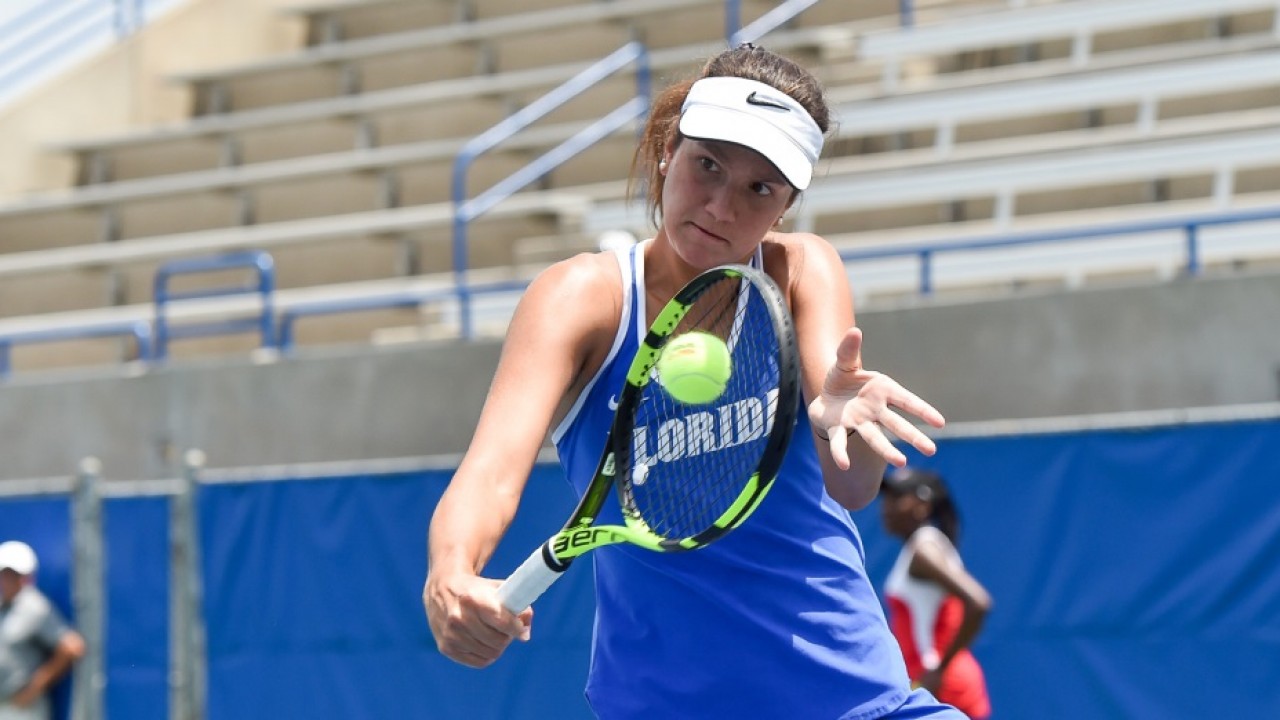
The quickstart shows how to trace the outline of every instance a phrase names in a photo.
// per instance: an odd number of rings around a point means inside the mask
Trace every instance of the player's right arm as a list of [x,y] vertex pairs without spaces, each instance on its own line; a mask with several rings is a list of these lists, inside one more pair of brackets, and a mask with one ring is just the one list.
[[515,617],[501,607],[494,593],[499,582],[479,575],[515,514],[525,483],[549,429],[567,395],[577,390],[586,364],[593,356],[612,304],[603,300],[618,295],[616,262],[608,255],[582,255],[554,265],[530,283],[514,314],[490,390],[467,452],[433,514],[428,541],[428,576],[422,597],[431,629],[442,654],[471,667],[484,667],[496,660],[514,638],[528,639],[531,610]]

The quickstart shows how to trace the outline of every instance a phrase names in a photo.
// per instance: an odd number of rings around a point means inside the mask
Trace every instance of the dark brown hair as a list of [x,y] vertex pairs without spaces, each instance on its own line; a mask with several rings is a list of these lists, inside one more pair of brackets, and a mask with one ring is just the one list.
[[811,73],[793,61],[757,46],[745,44],[721,53],[707,62],[695,78],[677,82],[667,87],[654,99],[642,137],[633,157],[628,197],[633,197],[634,184],[640,181],[645,193],[648,212],[655,225],[660,224],[661,207],[664,178],[657,168],[669,143],[674,148],[682,139],[678,131],[678,123],[685,98],[695,80],[710,77],[740,77],[767,84],[789,95],[803,106],[814,119],[822,133],[827,133],[830,125],[830,113],[821,85]]

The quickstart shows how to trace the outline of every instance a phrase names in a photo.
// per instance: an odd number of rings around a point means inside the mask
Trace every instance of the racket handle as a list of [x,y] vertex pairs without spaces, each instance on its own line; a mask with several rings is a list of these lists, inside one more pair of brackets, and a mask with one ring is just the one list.
[[551,552],[548,542],[532,553],[499,587],[497,592],[500,603],[513,614],[518,614],[527,608],[539,597],[562,575],[568,564],[559,562]]

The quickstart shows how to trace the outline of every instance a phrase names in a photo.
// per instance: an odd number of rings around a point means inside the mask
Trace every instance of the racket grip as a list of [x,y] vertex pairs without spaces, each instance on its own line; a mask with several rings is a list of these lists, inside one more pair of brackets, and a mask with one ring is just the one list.
[[515,615],[528,608],[539,597],[562,575],[568,564],[559,562],[551,552],[548,542],[532,553],[497,589],[498,598],[503,607]]

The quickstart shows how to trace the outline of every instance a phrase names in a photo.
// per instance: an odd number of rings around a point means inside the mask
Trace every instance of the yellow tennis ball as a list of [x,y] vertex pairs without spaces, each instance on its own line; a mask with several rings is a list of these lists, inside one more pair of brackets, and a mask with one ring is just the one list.
[[730,376],[732,367],[731,355],[726,345],[720,338],[702,331],[691,331],[671,339],[664,348],[657,362],[658,378],[664,389],[679,402],[687,404],[707,404],[713,402],[723,394]]

